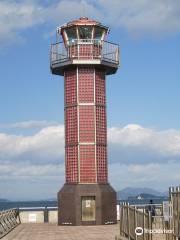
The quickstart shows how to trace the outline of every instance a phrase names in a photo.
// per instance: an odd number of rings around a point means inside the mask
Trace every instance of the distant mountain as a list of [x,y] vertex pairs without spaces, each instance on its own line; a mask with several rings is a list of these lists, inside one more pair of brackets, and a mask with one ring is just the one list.
[[129,187],[122,189],[123,190],[117,192],[117,198],[120,200],[127,200],[129,196],[130,197],[136,197],[138,195],[144,194],[148,194],[160,197],[167,197],[168,195],[168,193],[165,193],[159,192],[153,189],[149,188],[136,188]]
[[9,200],[5,199],[0,199],[0,202],[9,202]]

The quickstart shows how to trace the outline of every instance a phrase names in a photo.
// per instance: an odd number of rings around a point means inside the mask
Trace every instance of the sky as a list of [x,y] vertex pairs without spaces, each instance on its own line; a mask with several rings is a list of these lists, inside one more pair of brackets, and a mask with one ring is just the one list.
[[149,187],[162,192],[167,191],[169,186],[177,186],[180,182],[180,65],[180,0],[174,0],[81,0],[0,0],[0,7],[0,198],[30,200],[55,198],[58,191],[64,183],[64,93],[63,78],[59,76],[54,76],[50,73],[49,62],[49,56],[50,44],[55,41],[56,28],[71,20],[84,16],[100,21],[111,28],[108,40],[120,45],[120,68],[116,74],[107,77],[108,146],[109,181],[116,190],[120,190],[126,187]]

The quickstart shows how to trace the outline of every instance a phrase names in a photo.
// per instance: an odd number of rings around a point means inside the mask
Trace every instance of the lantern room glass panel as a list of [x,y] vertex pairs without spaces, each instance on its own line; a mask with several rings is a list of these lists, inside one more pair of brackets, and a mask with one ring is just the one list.
[[92,39],[92,33],[93,27],[91,26],[80,26],[78,27],[79,37],[81,39]]
[[67,36],[67,40],[69,44],[70,43],[74,41],[76,38],[77,40],[77,34],[76,27],[70,27],[72,28],[67,28],[65,31]]
[[94,32],[94,39],[98,40],[102,40],[103,38],[104,33],[104,29],[103,29],[99,27],[95,27]]

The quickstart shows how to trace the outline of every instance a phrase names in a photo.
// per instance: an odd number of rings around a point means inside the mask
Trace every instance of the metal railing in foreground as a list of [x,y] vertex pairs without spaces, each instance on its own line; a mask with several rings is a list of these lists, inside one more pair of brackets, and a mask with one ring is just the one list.
[[[152,226],[150,226],[154,229],[163,229],[167,228],[167,221],[165,221],[164,217],[164,213],[163,204],[157,204],[152,203],[148,204],[144,204],[130,205],[133,206],[138,210],[145,213],[150,214],[152,223]],[[168,202],[168,207],[170,207],[170,205]]]
[[20,220],[19,215],[19,211],[16,209],[12,209],[8,210],[0,212],[0,239],[10,232],[13,229],[18,225],[21,223]]
[[120,208],[120,236],[124,237],[128,239],[134,240],[138,239],[139,240],[150,240],[152,239],[152,235],[149,233],[146,234],[143,230],[146,229],[152,229],[152,222],[151,213],[149,212],[147,213],[143,207],[143,210],[141,212],[136,206],[132,206],[127,203],[123,203]]
[[171,202],[165,201],[164,200],[163,204],[147,204],[129,205],[129,203],[123,203],[120,207],[120,235],[115,239],[119,239],[140,240],[174,240],[178,239],[173,236],[173,228],[171,222],[173,218],[172,213],[172,206]]
[[21,223],[55,223],[55,225],[58,221],[58,208],[56,207],[51,207],[45,206],[47,207],[23,207],[19,208],[19,214],[21,221]]

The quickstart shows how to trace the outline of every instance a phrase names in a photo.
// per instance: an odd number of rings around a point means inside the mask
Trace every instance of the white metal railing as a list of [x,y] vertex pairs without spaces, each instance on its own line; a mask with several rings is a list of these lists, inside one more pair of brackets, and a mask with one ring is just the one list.
[[50,57],[51,65],[57,63],[62,63],[66,61],[74,59],[81,60],[86,60],[99,59],[108,62],[116,64],[119,64],[119,45],[110,42],[94,39],[74,39],[66,44],[65,46],[63,42],[59,42],[51,45],[51,50]]

